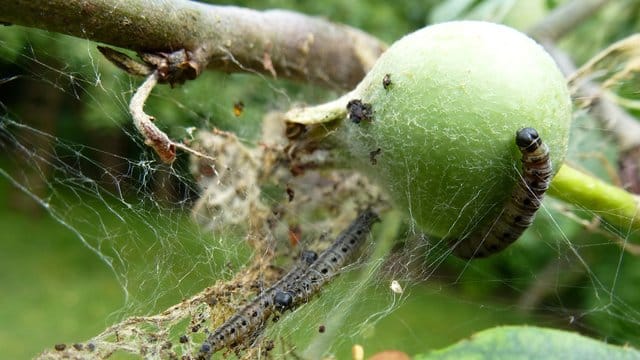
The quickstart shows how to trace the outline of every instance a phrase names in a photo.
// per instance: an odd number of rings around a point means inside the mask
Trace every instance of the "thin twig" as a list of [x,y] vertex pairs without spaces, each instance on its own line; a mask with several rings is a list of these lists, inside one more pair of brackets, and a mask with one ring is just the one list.
[[524,312],[528,313],[540,310],[540,304],[549,296],[557,292],[559,283],[561,279],[563,284],[574,284],[584,275],[586,268],[582,266],[577,266],[576,262],[569,261],[567,255],[563,253],[554,258],[535,274],[534,280],[522,294],[517,301],[517,308]]
[[640,245],[630,243],[624,238],[616,234],[601,227],[601,220],[599,217],[595,217],[591,220],[582,218],[566,207],[562,205],[554,205],[555,209],[560,212],[566,217],[582,226],[586,230],[591,233],[595,233],[604,236],[619,246],[625,251],[634,256],[640,256]]
[[152,90],[158,82],[159,76],[157,71],[154,71],[143,83],[134,94],[130,102],[129,109],[132,116],[134,124],[139,133],[144,137],[145,144],[153,148],[163,162],[170,164],[175,160],[177,148],[199,157],[214,161],[215,159],[201,152],[194,150],[183,144],[170,140],[168,136],[154,124],[155,118],[145,113],[143,109],[144,105]]
[[[608,66],[616,66],[611,64],[611,59],[616,60],[622,58],[628,61],[637,57],[640,46],[640,34],[634,34],[612,44],[584,64],[569,77],[568,80],[569,84],[571,85],[577,81],[584,78],[601,69]],[[625,72],[624,72],[606,81],[609,82],[614,82],[619,81],[624,78]],[[611,86],[603,86],[607,88]]]

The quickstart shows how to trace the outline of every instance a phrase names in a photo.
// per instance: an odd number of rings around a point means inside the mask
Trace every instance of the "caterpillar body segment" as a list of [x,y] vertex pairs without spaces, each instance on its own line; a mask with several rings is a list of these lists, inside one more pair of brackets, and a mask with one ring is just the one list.
[[300,259],[297,265],[278,281],[269,288],[264,291],[208,336],[201,347],[200,351],[199,358],[207,359],[214,353],[225,347],[231,346],[240,342],[247,336],[249,336],[265,322],[273,312],[276,301],[276,295],[279,289],[289,283],[297,281],[311,264],[317,260],[317,253],[310,251],[303,251],[300,256]]
[[292,284],[282,290],[289,293],[293,298],[291,308],[294,308],[300,304],[305,302],[314,295],[329,281],[334,277],[345,264],[348,259],[360,248],[370,231],[373,224],[379,220],[378,216],[371,210],[367,210],[360,215],[350,226],[338,236],[336,240],[331,246],[321,253],[317,261],[312,264],[306,271],[301,281]]
[[208,336],[201,346],[197,358],[202,359],[210,359],[212,354],[226,347],[232,347],[244,341],[264,326],[269,317],[274,313],[292,309],[309,299],[341,269],[351,255],[359,249],[374,223],[378,221],[378,217],[372,210],[366,210],[344,231],[339,235],[335,242],[318,256],[314,251],[302,251],[298,264],[290,271],[273,285],[264,291]]
[[553,172],[548,148],[534,128],[523,128],[516,133],[516,143],[522,155],[522,173],[502,211],[498,217],[480,230],[463,239],[457,239],[450,242],[454,255],[464,259],[487,257],[503,250],[518,239],[534,220],[535,214],[540,207],[545,193],[549,187]]

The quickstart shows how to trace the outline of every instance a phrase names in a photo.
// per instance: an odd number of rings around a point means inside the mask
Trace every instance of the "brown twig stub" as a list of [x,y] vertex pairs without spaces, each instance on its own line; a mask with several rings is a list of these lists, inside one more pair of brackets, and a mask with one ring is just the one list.
[[148,64],[139,62],[125,54],[109,47],[101,46],[97,46],[97,48],[106,59],[119,68],[124,71],[131,75],[138,76],[148,76],[154,69]]
[[184,78],[197,74],[206,67],[227,72],[252,72],[305,81],[333,88],[351,89],[360,81],[386,47],[380,40],[359,30],[322,19],[284,10],[259,11],[229,6],[217,6],[183,0],[164,1],[132,0],[117,3],[107,0],[19,0],[4,3],[0,17],[0,22],[22,25],[75,36],[147,54],[176,54],[176,50],[185,49]]
[[179,148],[196,156],[214,161],[212,157],[192,149],[183,144],[172,141],[167,135],[154,124],[155,118],[145,113],[143,109],[144,105],[152,90],[159,81],[160,76],[158,71],[154,71],[143,83],[138,89],[130,101],[129,109],[133,119],[135,127],[143,137],[146,145],[152,147],[163,162],[169,164],[173,163],[176,157],[176,148]]
[[206,64],[204,59],[196,60],[193,53],[184,49],[169,53],[159,52],[161,53],[144,53],[139,55],[143,61],[156,69],[158,73],[158,81],[161,83],[168,83],[172,86],[183,83],[187,80],[193,80],[198,76],[202,69]]
[[102,46],[98,46],[98,50],[112,63],[129,74],[137,76],[147,76],[155,70],[158,74],[158,83],[169,83],[172,87],[176,84],[181,84],[188,80],[192,80],[196,78],[206,64],[203,59],[196,60],[192,52],[183,49],[170,53],[138,53],[139,57],[142,59],[143,63],[135,60],[123,53],[111,48]]
[[145,144],[153,148],[163,162],[171,164],[175,159],[176,153],[175,147],[172,142],[165,133],[160,130],[154,123],[155,118],[146,114],[143,109],[145,103],[152,90],[158,82],[158,72],[153,72],[138,89],[132,98],[129,106],[130,112],[133,118],[134,124],[139,133],[144,137]]

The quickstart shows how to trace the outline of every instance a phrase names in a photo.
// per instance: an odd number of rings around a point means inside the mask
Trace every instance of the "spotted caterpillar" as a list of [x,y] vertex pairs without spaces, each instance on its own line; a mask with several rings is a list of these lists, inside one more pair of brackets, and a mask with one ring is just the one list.
[[366,236],[370,231],[373,224],[379,220],[378,216],[371,210],[367,210],[360,215],[348,228],[339,235],[335,242],[320,255],[317,261],[312,264],[306,271],[300,281],[290,283],[288,286],[276,293],[276,305],[280,311],[292,309],[300,304],[305,302],[320,290],[331,278],[335,276],[348,259],[362,244]]
[[313,284],[306,287],[305,300],[310,297],[340,269],[350,255],[362,244],[372,225],[378,218],[376,214],[368,209],[358,217],[345,231],[340,234],[334,243],[319,256],[313,251],[302,251],[299,264],[290,271],[272,286],[264,291],[208,336],[199,350],[198,359],[209,359],[213,353],[225,347],[230,347],[243,341],[246,336],[250,336],[261,327],[274,312],[292,309],[294,305],[301,303],[302,297],[296,296],[297,292],[290,289],[298,289],[299,284]]
[[457,256],[465,259],[486,257],[501,251],[518,239],[534,220],[535,214],[541,205],[544,195],[550,184],[552,173],[552,166],[547,145],[543,143],[537,131],[532,128],[523,128],[517,132],[515,141],[522,155],[522,176],[514,188],[511,195],[499,217],[481,230],[461,240],[456,240],[449,243],[453,248],[453,253]]

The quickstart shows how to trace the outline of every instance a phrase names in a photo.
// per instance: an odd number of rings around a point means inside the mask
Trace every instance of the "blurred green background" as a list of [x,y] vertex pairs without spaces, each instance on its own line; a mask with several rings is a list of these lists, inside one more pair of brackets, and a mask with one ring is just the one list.
[[[56,344],[87,340],[123,317],[158,312],[235,271],[249,261],[250,252],[242,243],[242,233],[234,228],[216,236],[192,223],[188,213],[198,191],[189,174],[186,156],[181,156],[173,167],[160,166],[135,133],[126,106],[139,79],[128,77],[104,60],[90,41],[14,26],[0,27],[0,302],[0,357],[10,359],[29,358]],[[345,335],[334,352],[347,359],[351,343],[362,343],[367,353],[394,348],[414,354],[449,345],[480,330],[503,324],[534,324],[576,331],[608,342],[640,346],[640,259],[623,251],[605,236],[588,230],[564,216],[558,204],[548,200],[548,211],[540,214],[534,227],[514,246],[490,260],[470,264],[454,259],[441,261],[424,254],[413,254],[412,268],[399,279],[407,292],[396,300],[388,289],[389,279],[370,281],[361,290],[366,303],[356,305],[341,333]],[[337,93],[311,86],[244,74],[227,75],[209,72],[177,89],[157,88],[146,109],[162,121],[162,125],[175,139],[188,137],[190,127],[219,128],[236,132],[244,142],[256,142],[261,118],[268,110],[285,109],[297,101],[312,103],[332,98]],[[348,2],[333,0],[314,2],[275,0],[216,2],[260,9],[284,8],[318,16],[363,29],[389,43],[407,33],[431,23],[464,18],[498,21],[525,31],[563,1],[523,0],[374,1]],[[572,32],[559,44],[579,64],[613,41],[638,31],[638,1],[616,1]],[[586,115],[579,113],[572,136],[571,160],[609,180],[608,165],[617,163],[616,144]],[[298,324],[300,338],[321,336],[314,331],[337,300],[327,295],[303,310],[311,315],[297,314],[277,325]],[[360,280],[348,277],[324,293],[345,295]],[[364,331],[349,331],[349,321],[358,323],[378,312],[385,314]],[[241,100],[246,106],[241,118],[233,115],[233,104]],[[577,210],[578,215],[588,220],[594,214]]]

